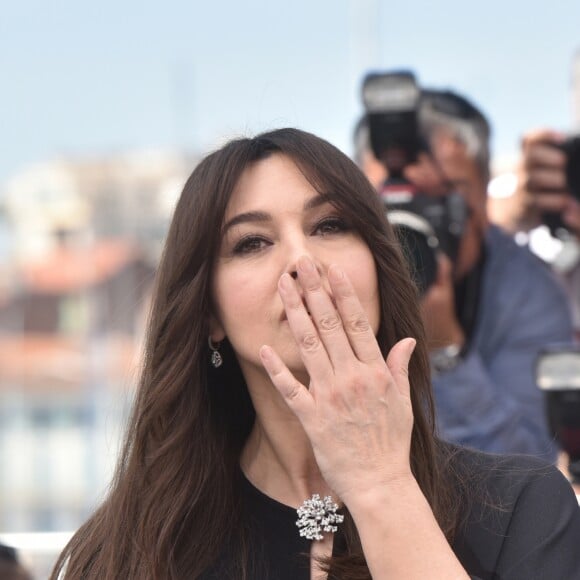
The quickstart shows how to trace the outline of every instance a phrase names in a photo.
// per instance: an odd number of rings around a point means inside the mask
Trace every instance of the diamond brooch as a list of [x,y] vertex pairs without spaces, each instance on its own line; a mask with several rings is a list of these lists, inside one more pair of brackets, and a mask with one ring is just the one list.
[[336,524],[343,523],[344,516],[336,513],[338,509],[338,505],[333,501],[331,496],[326,496],[322,500],[319,494],[314,494],[311,499],[305,500],[301,507],[297,508],[298,519],[295,524],[300,528],[300,536],[312,540],[319,540],[323,539],[323,532],[336,532],[338,528]]

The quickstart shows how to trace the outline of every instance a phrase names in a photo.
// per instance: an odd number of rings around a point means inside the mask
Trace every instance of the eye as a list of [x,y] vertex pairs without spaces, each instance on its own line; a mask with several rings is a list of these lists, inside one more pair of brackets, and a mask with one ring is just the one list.
[[268,240],[264,238],[259,236],[250,235],[244,237],[238,241],[235,245],[233,249],[233,254],[237,255],[241,255],[253,253],[257,252],[261,250],[271,244]]
[[319,221],[314,228],[314,233],[322,235],[330,235],[344,232],[349,231],[350,228],[344,219],[338,216],[333,216],[329,217],[326,217]]

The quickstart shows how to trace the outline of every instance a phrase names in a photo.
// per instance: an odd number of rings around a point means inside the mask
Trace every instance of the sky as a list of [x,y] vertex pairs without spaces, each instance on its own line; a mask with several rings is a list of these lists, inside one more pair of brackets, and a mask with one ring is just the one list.
[[540,125],[566,130],[571,128],[570,70],[573,54],[580,49],[580,2],[573,0],[489,0],[479,3],[454,0],[396,2],[383,0],[211,0],[138,0],[0,0],[0,187],[30,164],[61,158],[106,155],[141,149],[182,149],[205,153],[233,136],[246,135],[281,126],[294,126],[316,133],[350,154],[352,129],[361,112],[360,85],[364,74],[370,70],[412,69],[423,86],[455,89],[473,100],[490,118],[494,131],[493,145],[496,155],[515,154],[523,131]]

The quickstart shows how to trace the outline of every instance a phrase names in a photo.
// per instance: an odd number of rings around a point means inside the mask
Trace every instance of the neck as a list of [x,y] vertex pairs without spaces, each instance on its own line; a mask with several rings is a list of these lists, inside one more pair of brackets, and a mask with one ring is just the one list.
[[254,377],[248,382],[248,374],[244,372],[256,413],[255,423],[242,452],[240,462],[242,470],[248,479],[265,494],[286,505],[297,507],[313,494],[328,495],[332,493],[322,476],[316,462],[310,442],[299,421],[284,402],[267,377]]

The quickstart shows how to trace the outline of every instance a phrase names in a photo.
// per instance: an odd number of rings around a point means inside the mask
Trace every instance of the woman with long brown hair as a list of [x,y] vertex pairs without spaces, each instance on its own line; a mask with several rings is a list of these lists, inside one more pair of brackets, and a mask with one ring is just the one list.
[[[327,142],[298,130],[284,129],[233,141],[203,160],[188,179],[175,211],[158,274],[141,378],[123,453],[107,499],[71,540],[58,561],[52,578],[91,579],[284,579],[483,578],[580,578],[580,560],[568,546],[580,536],[580,517],[571,488],[555,469],[521,458],[499,458],[451,447],[435,438],[429,366],[416,291],[381,205],[370,184],[350,160]],[[546,512],[533,529],[525,522],[539,510]]]

